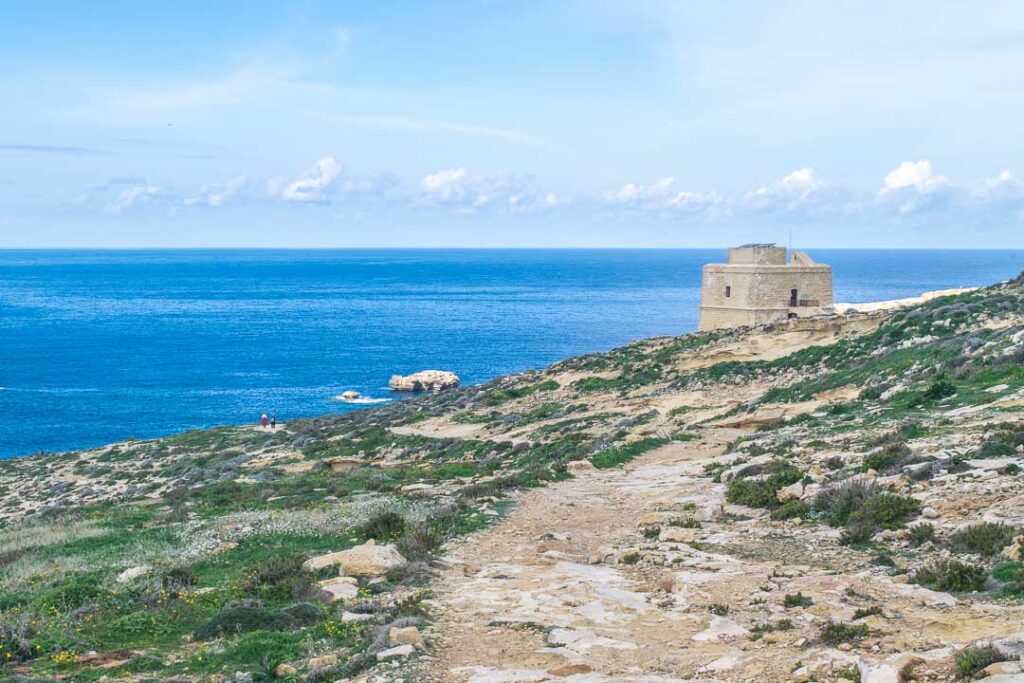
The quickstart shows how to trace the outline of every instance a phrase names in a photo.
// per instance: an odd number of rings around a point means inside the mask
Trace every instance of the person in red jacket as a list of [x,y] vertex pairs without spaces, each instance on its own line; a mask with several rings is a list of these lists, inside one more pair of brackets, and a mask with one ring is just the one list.
[[261,427],[266,428],[268,424],[268,419],[266,413],[263,413],[261,417]]

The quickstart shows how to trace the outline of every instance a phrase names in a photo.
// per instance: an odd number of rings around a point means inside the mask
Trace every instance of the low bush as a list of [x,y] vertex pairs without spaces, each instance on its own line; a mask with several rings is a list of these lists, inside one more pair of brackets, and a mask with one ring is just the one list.
[[920,523],[909,526],[903,536],[911,546],[918,547],[929,542],[933,542],[936,538],[935,525],[928,523]]
[[982,647],[968,647],[961,650],[956,654],[955,660],[958,673],[965,678],[970,678],[992,664],[1009,660],[1009,658],[992,645]]
[[301,556],[280,556],[265,559],[258,563],[251,572],[247,574],[242,584],[242,589],[245,595],[272,600],[307,599],[315,596],[316,575],[303,567],[305,558]]
[[1010,544],[1017,532],[1015,528],[999,523],[980,522],[963,528],[950,535],[948,545],[953,552],[976,554],[988,557],[995,556],[1005,547]]
[[308,603],[298,603],[287,608],[278,610],[250,607],[237,607],[225,609],[194,631],[193,638],[198,641],[208,641],[225,635],[255,631],[288,631],[315,623],[323,616],[319,607]]
[[781,504],[777,497],[778,491],[783,487],[794,484],[802,479],[803,473],[795,466],[783,461],[774,461],[766,466],[759,478],[741,477],[732,480],[727,491],[726,498],[728,502],[743,505],[750,507],[772,509],[779,508]]
[[870,634],[870,630],[866,624],[847,624],[833,621],[825,625],[820,632],[820,637],[823,642],[827,644],[834,645],[858,641],[866,637]]
[[774,520],[784,520],[796,518],[804,518],[808,517],[811,511],[809,506],[805,502],[798,500],[788,500],[779,507],[771,512],[770,518]]
[[857,620],[869,616],[882,615],[882,608],[876,605],[866,608],[860,608],[856,609],[853,616],[853,620]]
[[813,603],[812,599],[808,596],[804,596],[800,591],[794,594],[788,594],[784,596],[783,606],[787,608],[808,607]]
[[924,392],[924,398],[931,401],[937,401],[955,395],[957,392],[955,385],[951,382],[943,378],[938,378],[931,383]]
[[986,581],[987,573],[984,567],[976,565],[967,564],[954,559],[943,559],[934,562],[917,570],[911,578],[914,582],[937,591],[964,592],[972,592],[982,590]]
[[869,481],[854,479],[821,491],[815,500],[814,507],[831,526],[845,526],[841,541],[844,545],[867,541],[880,530],[901,528],[921,507],[915,499],[886,491],[880,491]]
[[26,661],[32,658],[35,654],[33,650],[31,639],[35,634],[29,618],[23,613],[6,612],[0,615],[0,661],[7,663],[12,662],[16,663]]
[[406,521],[402,515],[393,511],[384,511],[375,514],[357,528],[357,533],[366,540],[372,539],[382,543],[389,543],[401,537],[405,531]]
[[867,456],[864,460],[865,467],[880,472],[887,472],[898,470],[901,464],[913,454],[910,449],[905,443],[890,443],[877,452]]

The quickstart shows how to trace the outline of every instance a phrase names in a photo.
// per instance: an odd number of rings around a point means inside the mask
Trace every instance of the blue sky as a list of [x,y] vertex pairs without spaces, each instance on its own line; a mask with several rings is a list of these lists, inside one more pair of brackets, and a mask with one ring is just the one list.
[[5,4],[0,44],[0,247],[315,246],[719,246],[742,241],[785,241],[791,228],[797,245],[849,247],[1024,247],[1024,5],[1018,2],[553,2],[264,2],[83,3],[43,1]]

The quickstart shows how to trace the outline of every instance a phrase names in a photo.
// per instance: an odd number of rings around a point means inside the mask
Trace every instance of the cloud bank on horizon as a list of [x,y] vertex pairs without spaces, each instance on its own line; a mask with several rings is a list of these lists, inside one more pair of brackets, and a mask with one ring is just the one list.
[[299,8],[261,2],[216,8],[190,2],[163,8],[101,7],[87,12],[67,3],[17,7],[0,27],[0,93],[10,105],[0,111],[0,246],[721,246],[731,242],[783,240],[791,228],[805,246],[1024,247],[1024,116],[1024,6],[1007,2],[818,3],[681,3],[646,0],[619,7],[581,1],[558,4],[534,2],[455,7],[447,3],[403,3],[365,8],[308,3]]

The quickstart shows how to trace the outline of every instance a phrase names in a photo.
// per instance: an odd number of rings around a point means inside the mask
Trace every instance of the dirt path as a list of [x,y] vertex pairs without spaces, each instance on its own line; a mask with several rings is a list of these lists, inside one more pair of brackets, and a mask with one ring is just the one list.
[[[700,476],[706,460],[722,452],[737,430],[710,430],[702,441],[671,444],[644,455],[623,469],[581,472],[573,479],[520,494],[513,512],[495,527],[457,542],[446,557],[449,566],[437,583],[434,661],[427,680],[464,683],[500,683],[567,680],[577,682],[769,681],[818,680],[843,680],[843,670],[852,666],[891,679],[911,654],[928,662],[948,658],[954,647],[976,638],[1020,631],[1020,610],[966,602],[891,578],[869,566],[855,565],[835,539],[837,531],[824,526],[804,527],[791,535],[758,519],[743,519],[742,510],[724,504],[725,487]],[[829,620],[849,622],[856,617],[872,634],[855,645],[822,643],[818,635]],[[811,604],[798,609],[787,608],[783,597],[800,592]],[[647,539],[639,530],[660,524],[660,537]],[[858,609],[873,609],[868,617],[855,616]]]

